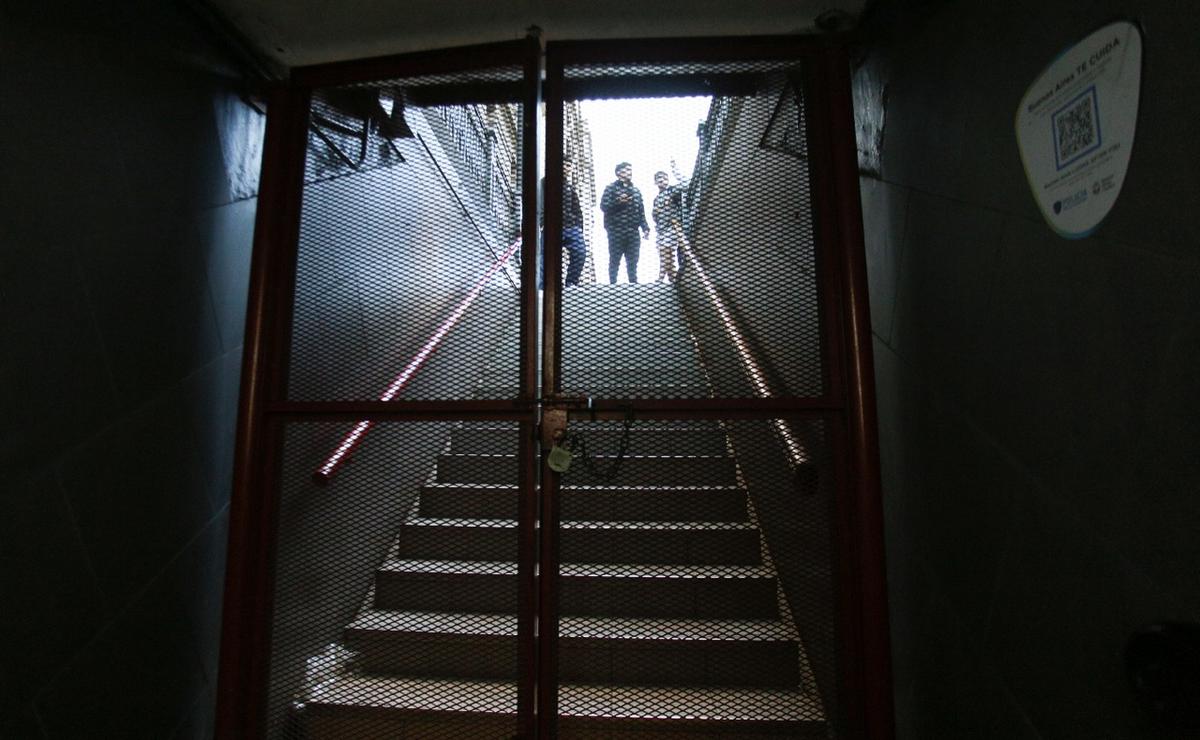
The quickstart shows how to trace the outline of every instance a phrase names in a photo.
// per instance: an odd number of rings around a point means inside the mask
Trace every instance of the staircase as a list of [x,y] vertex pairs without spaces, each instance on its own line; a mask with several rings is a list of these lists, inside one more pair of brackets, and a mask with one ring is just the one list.
[[[614,480],[593,479],[578,460],[562,480],[559,676],[559,737],[768,737],[827,736],[823,707],[725,432],[717,421],[641,422],[632,425],[626,459]],[[342,657],[306,689],[302,721],[307,737],[508,738],[515,734],[516,678],[517,427],[508,423],[462,422],[453,431],[382,565],[357,617],[344,629]],[[596,395],[619,395],[637,387],[639,395],[694,396],[703,391],[703,374],[670,285],[573,287],[564,296],[564,382]],[[575,423],[603,468],[619,445],[622,429],[616,421]]]

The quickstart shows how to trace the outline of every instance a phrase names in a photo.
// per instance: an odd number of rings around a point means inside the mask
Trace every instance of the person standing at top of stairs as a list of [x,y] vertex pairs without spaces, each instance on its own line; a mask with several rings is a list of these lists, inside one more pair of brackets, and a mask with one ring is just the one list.
[[[568,257],[568,264],[564,280],[566,286],[575,286],[579,284],[587,256],[587,249],[583,234],[583,214],[578,194],[571,182],[575,163],[567,156],[563,162],[562,227],[562,247]],[[538,254],[538,289],[544,289],[544,265],[543,254],[545,242],[544,229],[544,214],[539,211],[539,224],[543,229],[542,246]],[[544,195],[545,177],[540,183]],[[545,201],[539,197],[539,204]]]
[[654,174],[654,181],[659,190],[653,201],[652,214],[655,223],[656,243],[659,252],[660,268],[657,279],[667,283],[674,282],[676,277],[675,254],[683,245],[682,218],[682,196],[683,184],[670,185],[667,173],[662,170]]
[[637,283],[637,267],[640,250],[638,234],[640,228],[642,240],[649,240],[650,229],[646,219],[643,199],[641,193],[632,183],[632,165],[628,162],[620,162],[615,169],[617,180],[606,187],[601,199],[600,207],[604,215],[604,227],[607,233],[609,248],[609,274],[610,284],[615,284],[622,256],[625,260],[629,283]]

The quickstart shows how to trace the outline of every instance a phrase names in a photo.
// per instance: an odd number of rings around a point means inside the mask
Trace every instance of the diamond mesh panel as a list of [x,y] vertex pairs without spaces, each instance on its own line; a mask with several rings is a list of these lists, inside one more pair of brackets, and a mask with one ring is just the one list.
[[576,454],[561,488],[559,679],[560,726],[564,737],[589,731],[650,737],[838,737],[832,569],[832,475],[821,421],[758,421],[647,421],[631,423],[623,446],[621,422],[571,422],[568,440]]
[[509,738],[517,731],[517,425],[504,423],[406,422],[376,424],[349,464],[327,488],[312,483],[313,463],[345,434],[345,424],[295,423],[286,430],[272,641],[269,732],[271,738]]
[[[596,161],[599,224],[592,248],[599,285],[567,286],[563,298],[562,384],[565,392],[608,398],[755,398],[820,396],[825,389],[819,326],[817,260],[804,129],[804,106],[796,64],[750,61],[713,65],[583,65],[565,69],[566,78],[582,83],[604,76],[635,86],[639,76],[661,80],[667,90],[671,79],[709,79],[718,94],[710,98],[706,118],[698,123],[699,147],[695,162],[673,162],[674,151],[655,147],[654,132],[676,114],[666,102],[643,116],[626,120],[620,133],[631,153],[609,162]],[[633,164],[629,188],[611,174],[620,160]],[[660,184],[654,176],[658,170],[668,175]]]
[[787,70],[794,66],[795,62],[788,60],[777,61],[761,60],[734,60],[728,61],[662,63],[624,63],[617,65],[610,63],[582,63],[569,65],[564,70],[564,78],[569,80],[601,78],[605,77],[632,78],[660,75],[697,75],[753,73]]
[[513,101],[520,69],[463,75],[394,80],[374,85],[318,90],[313,98],[297,269],[288,395],[291,400],[459,400],[478,396],[482,387],[505,398],[514,396],[517,384],[519,280],[521,105]]

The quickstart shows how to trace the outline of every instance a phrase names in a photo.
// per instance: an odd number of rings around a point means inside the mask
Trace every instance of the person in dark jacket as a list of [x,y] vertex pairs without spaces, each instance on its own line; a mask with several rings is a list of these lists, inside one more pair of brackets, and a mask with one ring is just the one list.
[[643,240],[648,239],[650,231],[645,214],[643,198],[640,192],[632,183],[632,165],[623,161],[614,168],[618,179],[607,186],[601,198],[600,207],[604,215],[604,227],[607,233],[609,248],[609,282],[615,284],[621,259],[625,259],[627,275],[630,283],[637,283],[637,265],[640,252],[639,229]]
[[[563,162],[562,227],[562,249],[569,259],[564,281],[567,286],[578,285],[586,261],[587,249],[583,234],[583,218],[581,205],[576,191],[571,182],[573,171],[573,161],[566,157]],[[542,290],[544,283],[544,267],[541,250],[539,250],[538,281],[538,288]],[[545,240],[544,235],[542,241],[544,246]],[[545,179],[542,184],[544,190]]]

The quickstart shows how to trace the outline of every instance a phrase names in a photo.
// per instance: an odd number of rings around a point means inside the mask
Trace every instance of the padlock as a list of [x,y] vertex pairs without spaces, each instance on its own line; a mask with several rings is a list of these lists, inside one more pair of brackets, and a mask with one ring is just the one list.
[[549,452],[547,459],[547,463],[551,470],[561,474],[567,472],[571,464],[573,457],[572,453],[567,449],[555,443]]

